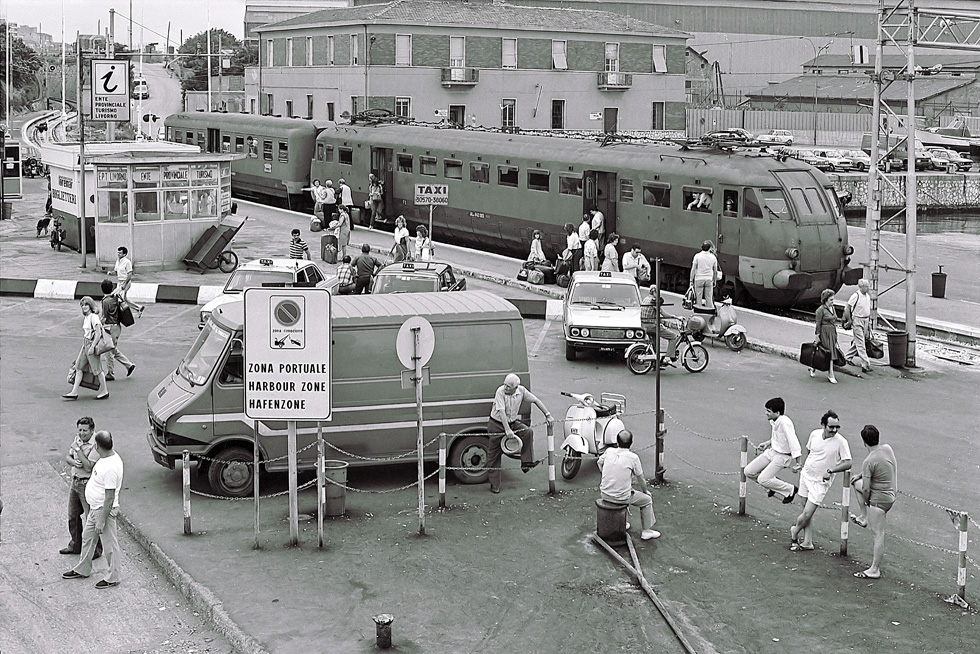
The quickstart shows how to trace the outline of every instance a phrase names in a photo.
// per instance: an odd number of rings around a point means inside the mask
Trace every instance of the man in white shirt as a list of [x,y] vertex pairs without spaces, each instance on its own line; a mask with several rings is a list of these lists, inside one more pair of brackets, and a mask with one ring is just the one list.
[[646,258],[642,254],[640,245],[634,243],[630,250],[624,253],[622,259],[622,271],[630,274],[636,279],[638,283],[645,282],[650,280],[650,265]]
[[62,575],[64,579],[88,578],[92,572],[92,562],[96,547],[96,541],[101,538],[108,568],[106,577],[94,585],[98,589],[105,589],[118,585],[121,579],[121,554],[118,542],[117,518],[119,505],[119,494],[122,487],[124,467],[121,458],[114,452],[112,436],[108,431],[98,431],[94,438],[99,458],[93,466],[91,477],[85,486],[85,495],[89,508],[82,534],[82,548],[80,560],[76,566]]
[[[354,215],[353,210],[354,204],[351,189],[343,177],[338,180],[338,190],[340,198],[339,203],[347,210],[348,214],[352,219]],[[353,222],[351,226],[353,229]]]
[[[634,438],[629,430],[622,430],[617,436],[618,447],[609,447],[599,457],[597,462],[601,472],[600,492],[602,500],[638,507],[641,515],[641,539],[648,540],[660,537],[661,533],[652,528],[656,522],[652,501],[642,469],[639,457],[629,449]],[[635,480],[642,490],[635,490],[632,485]]]
[[717,259],[712,252],[713,244],[709,239],[702,243],[701,250],[693,258],[690,276],[690,283],[695,291],[695,303],[704,305],[707,309],[714,310],[713,295],[714,282],[720,279]]
[[489,443],[489,452],[488,461],[490,489],[492,493],[500,493],[500,470],[502,458],[501,442],[506,437],[519,436],[522,442],[521,457],[521,471],[526,473],[540,463],[533,460],[533,430],[520,421],[520,408],[525,400],[537,406],[544,415],[549,425],[554,425],[554,419],[543,403],[520,383],[519,375],[510,372],[505,378],[504,383],[496,391],[488,425]]
[[114,274],[117,276],[118,282],[117,294],[126,302],[137,311],[137,317],[140,317],[145,307],[128,300],[127,293],[131,286],[134,271],[132,262],[128,255],[128,248],[120,245],[117,249],[117,261],[114,267]]
[[591,222],[591,218],[589,213],[585,213],[581,224],[579,225],[578,232],[580,242],[585,243],[589,238],[592,229]]
[[858,282],[858,290],[854,292],[848,300],[844,310],[844,316],[843,321],[845,326],[850,323],[852,331],[852,344],[845,357],[853,365],[853,357],[857,355],[863,372],[868,373],[872,371],[870,360],[866,350],[866,340],[868,336],[871,311],[871,298],[869,292],[870,285],[868,280],[861,278]]
[[598,242],[598,246],[600,250],[604,248],[606,240],[606,235],[604,218],[604,214],[599,210],[597,206],[593,206],[590,212],[592,217],[592,221],[591,223],[592,229],[597,231],[599,235]]
[[834,474],[851,468],[851,455],[847,441],[840,433],[841,425],[839,418],[835,411],[829,409],[821,418],[822,429],[812,430],[807,443],[808,453],[800,477],[799,493],[806,501],[803,512],[799,515],[790,531],[792,540],[790,549],[794,551],[813,550],[811,520],[817,508],[823,501],[833,482]]
[[765,405],[767,416],[772,426],[770,440],[760,444],[757,448],[758,456],[746,466],[744,471],[746,476],[768,490],[768,496],[772,497],[777,493],[783,495],[783,503],[788,504],[792,502],[799,490],[796,486],[777,477],[778,472],[784,468],[789,468],[795,473],[801,470],[800,462],[801,448],[792,420],[785,413],[785,401],[780,396],[767,401]]

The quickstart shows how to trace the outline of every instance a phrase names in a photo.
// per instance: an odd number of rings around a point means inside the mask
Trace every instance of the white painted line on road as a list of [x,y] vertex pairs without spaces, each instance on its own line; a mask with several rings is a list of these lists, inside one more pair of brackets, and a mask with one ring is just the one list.
[[36,284],[34,294],[34,298],[47,299],[74,299],[76,285],[77,281],[61,280],[51,280],[39,279]]
[[960,301],[966,303],[980,306],[980,303],[968,300],[962,299],[960,299]]
[[201,286],[198,290],[197,304],[201,305],[205,304],[216,297],[220,296],[223,292],[224,288],[223,286]]
[[537,353],[545,338],[550,330],[553,320],[549,317],[545,322],[540,333],[533,346],[530,355],[532,357],[536,357]]
[[11,309],[18,308],[22,307],[32,301],[35,298],[30,298],[32,299],[27,299],[17,303],[8,305],[9,306],[0,307],[0,312],[6,311]]

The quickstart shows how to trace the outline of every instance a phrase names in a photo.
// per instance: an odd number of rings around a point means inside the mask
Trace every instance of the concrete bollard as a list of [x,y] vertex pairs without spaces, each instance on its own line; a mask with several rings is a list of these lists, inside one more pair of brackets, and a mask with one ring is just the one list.
[[391,625],[395,617],[390,614],[381,614],[372,617],[376,624],[376,643],[379,648],[384,649],[389,649],[392,645]]
[[959,556],[957,572],[957,576],[958,596],[965,601],[966,581],[967,545],[968,539],[968,513],[960,513],[958,523],[959,545]]
[[439,466],[438,483],[439,497],[438,508],[445,508],[446,504],[446,453],[447,437],[445,433],[440,433],[439,438],[438,462]]
[[554,495],[556,491],[555,461],[554,450],[554,427],[550,423],[547,427],[548,457],[549,494]]
[[182,474],[183,496],[183,516],[184,520],[183,531],[185,535],[192,535],[191,520],[191,511],[189,450],[184,449],[182,453]]
[[851,471],[847,470],[843,472],[843,486],[841,506],[840,548],[840,556],[846,556],[847,554],[849,531],[849,514],[851,483]]

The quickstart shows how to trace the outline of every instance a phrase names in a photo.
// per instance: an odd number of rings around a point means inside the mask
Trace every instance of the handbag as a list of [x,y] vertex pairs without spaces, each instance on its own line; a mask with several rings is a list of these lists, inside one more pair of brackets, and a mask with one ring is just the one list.
[[536,269],[532,269],[527,272],[527,281],[532,284],[539,285],[544,283],[544,273]]
[[642,267],[638,269],[637,279],[639,283],[649,283],[651,280],[651,276],[650,269],[646,267]]
[[687,290],[682,301],[682,305],[684,309],[688,310],[692,310],[694,305],[695,299],[695,290],[693,285],[690,285]]
[[808,343],[802,343],[799,358],[800,363],[808,367],[825,372],[830,370],[830,354],[820,346],[818,342],[812,342]]
[[[99,390],[99,383],[93,374],[87,370],[82,373],[82,380],[80,383],[80,387],[86,388],[92,390]],[[70,366],[67,378],[68,385],[74,385],[77,372],[76,363],[73,361]]]
[[120,301],[118,311],[118,318],[119,324],[125,327],[132,327],[135,323],[135,319],[131,309],[127,302]]
[[313,217],[310,222],[310,232],[318,232],[322,231],[322,223],[317,217]]
[[882,343],[870,336],[867,336],[865,341],[866,351],[869,357],[875,359],[880,359],[884,357],[884,351]]
[[115,349],[115,344],[110,334],[103,328],[98,340],[93,342],[89,350],[92,355],[96,356],[100,356]]

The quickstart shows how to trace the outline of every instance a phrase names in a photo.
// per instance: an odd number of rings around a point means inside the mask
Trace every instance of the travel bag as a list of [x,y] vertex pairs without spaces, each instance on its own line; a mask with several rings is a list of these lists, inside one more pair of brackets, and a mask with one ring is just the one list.
[[830,354],[825,350],[816,342],[802,343],[799,358],[800,363],[813,369],[826,372],[830,370]]

